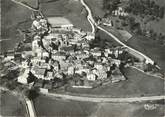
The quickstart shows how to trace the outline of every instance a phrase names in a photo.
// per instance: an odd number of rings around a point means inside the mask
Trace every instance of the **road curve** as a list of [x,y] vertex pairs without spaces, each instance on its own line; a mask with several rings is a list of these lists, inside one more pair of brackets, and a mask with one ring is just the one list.
[[12,94],[16,96],[16,95],[20,95],[24,98],[23,99],[25,106],[27,114],[28,117],[37,117],[36,114],[33,104],[33,102],[21,94],[15,91],[11,91],[8,89],[0,86],[0,90],[4,91],[8,91]]
[[93,17],[92,14],[91,10],[88,6],[84,1],[85,0],[80,0],[81,4],[85,7],[88,12],[87,20],[88,19],[91,23],[92,21],[93,26],[92,27],[96,26],[96,27],[106,33],[110,36],[116,41],[120,44],[127,48],[129,49],[127,50],[129,50],[131,54],[137,54],[144,58],[146,61],[147,62],[152,64],[155,62],[153,60],[144,54],[128,46],[122,42],[115,36],[111,33],[99,26],[98,26]]

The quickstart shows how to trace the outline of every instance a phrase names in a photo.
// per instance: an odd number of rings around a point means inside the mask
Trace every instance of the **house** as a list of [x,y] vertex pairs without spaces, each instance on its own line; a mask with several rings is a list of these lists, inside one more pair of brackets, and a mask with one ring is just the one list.
[[96,68],[98,70],[102,70],[103,68],[103,67],[102,63],[96,63],[94,64],[94,68]]
[[128,16],[128,12],[127,14],[122,7],[118,7],[118,9],[112,12],[115,16]]
[[38,61],[37,64],[39,68],[46,69],[50,69],[50,65],[44,61],[45,62],[41,61]]
[[62,52],[58,52],[54,54],[52,54],[52,58],[55,60],[59,61],[67,59],[66,58],[66,54]]
[[34,51],[38,48],[39,48],[38,40],[34,40],[33,42],[32,40],[32,50]]
[[45,77],[46,69],[34,67],[34,69],[33,67],[31,71],[34,75],[35,76],[38,78],[45,79]]
[[95,39],[95,34],[90,32],[87,32],[87,34],[85,38],[90,41],[91,40]]
[[30,57],[35,56],[35,53],[32,51],[23,51],[22,54],[22,58],[26,59]]
[[27,69],[23,69],[20,73],[20,75],[17,79],[18,82],[22,84],[27,84],[28,82],[27,78],[29,77],[29,71],[31,70]]
[[42,58],[44,58],[49,57],[49,53],[45,51],[43,51],[42,54]]
[[42,48],[41,47],[37,49],[35,49],[37,50],[33,52],[35,52],[35,56],[41,58],[42,56]]
[[63,79],[63,74],[58,72],[56,74],[55,72],[55,77],[59,79]]
[[55,71],[59,71],[61,66],[60,65],[58,61],[54,61],[51,65],[52,65]]
[[89,57],[89,55],[84,52],[80,52],[82,53],[76,54],[77,59],[82,60]]
[[26,61],[22,61],[21,63],[23,68],[27,68],[28,66],[28,62]]
[[68,67],[68,75],[72,75],[75,74],[75,68],[73,66],[69,66],[71,67]]
[[6,55],[8,56],[4,58],[5,61],[14,60],[14,55]]
[[14,55],[14,60],[17,61],[21,62],[22,58],[22,53],[20,52],[15,52]]
[[98,71],[98,79],[106,79],[107,78],[107,74],[106,71]]
[[117,65],[115,66],[119,67],[121,63],[121,61],[117,59],[111,59],[111,63]]
[[99,49],[95,48],[97,49],[93,49],[90,51],[93,56],[101,56],[102,54],[102,53]]
[[47,71],[45,79],[48,80],[50,80],[54,78],[54,72],[50,71]]
[[93,73],[88,73],[87,75],[87,79],[91,81],[93,81],[97,80],[97,76]]
[[63,47],[61,47],[60,50],[63,51],[70,53],[73,53],[75,51],[75,47],[72,45],[70,46],[65,47],[67,46]]
[[108,26],[113,26],[112,21],[108,18],[102,18],[102,21],[103,25]]
[[37,30],[42,28],[41,24],[40,24],[39,20],[34,20],[32,24],[32,28],[37,29]]

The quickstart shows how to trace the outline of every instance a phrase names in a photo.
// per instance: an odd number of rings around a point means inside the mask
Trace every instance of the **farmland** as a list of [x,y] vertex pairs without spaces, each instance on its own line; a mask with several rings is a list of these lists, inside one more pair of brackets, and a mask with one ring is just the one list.
[[[107,117],[107,114],[110,117],[162,117],[164,114],[164,107],[165,107],[162,102],[162,104],[159,104],[155,102],[153,103],[103,103],[99,105],[98,109],[95,113],[95,116],[102,117]],[[145,104],[155,104],[158,106],[155,109],[151,110],[146,110],[144,107]]]
[[[35,100],[34,101],[34,102],[38,116],[47,116],[64,117],[68,116],[81,117],[105,117],[147,117],[162,117],[164,114],[164,105],[163,100],[151,102],[152,101],[144,102],[124,103],[100,103],[82,102],[72,101],[68,100],[53,98],[48,97],[41,95]],[[145,104],[152,106],[155,106],[155,108],[150,110],[148,110],[145,108]],[[49,109],[46,108],[50,107],[49,108]]]
[[90,116],[92,112],[96,110],[97,104],[89,102],[81,102],[73,101],[58,99],[53,99],[42,95],[40,96],[36,99],[34,101],[34,105],[36,109],[37,115],[40,116],[48,116],[57,117],[55,116],[61,117],[72,116],[77,117],[81,117],[79,116],[83,117]]

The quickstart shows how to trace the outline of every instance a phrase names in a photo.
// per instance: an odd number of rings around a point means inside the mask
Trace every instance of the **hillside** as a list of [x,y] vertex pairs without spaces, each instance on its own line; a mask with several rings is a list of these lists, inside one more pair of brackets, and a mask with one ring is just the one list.
[[86,31],[91,31],[91,27],[89,23],[86,18],[87,13],[85,9],[83,7],[79,1],[75,0],[54,0],[56,1],[46,0],[48,1],[41,0],[40,5],[41,10],[45,16],[49,17],[50,16],[62,16],[69,19],[75,26],[82,29]]
[[18,34],[17,30],[19,25],[28,21],[30,21],[30,19],[31,11],[28,9],[22,6],[16,4],[10,0],[2,0],[1,3],[2,4],[1,7],[1,33],[2,31],[1,36],[1,38],[4,39],[9,39],[0,43],[2,43],[2,50],[0,51],[4,51],[9,49],[13,49],[15,46],[15,44],[21,40],[18,35]]

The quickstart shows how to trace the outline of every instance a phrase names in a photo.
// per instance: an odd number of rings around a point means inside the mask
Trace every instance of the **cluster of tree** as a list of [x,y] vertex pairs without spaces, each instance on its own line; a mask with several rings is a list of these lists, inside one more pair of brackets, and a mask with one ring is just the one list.
[[128,8],[127,6],[125,10],[130,13],[133,13],[135,15],[142,15],[140,16],[148,15],[159,18],[163,18],[164,16],[165,11],[165,7],[163,5],[162,7],[158,5],[153,1],[151,0],[129,0],[129,3]]
[[30,99],[31,100],[33,100],[39,96],[39,89],[37,88],[33,88],[31,89],[27,89],[24,91],[24,95]]
[[159,44],[165,45],[165,35],[164,35],[161,33],[157,33],[151,29],[152,30],[147,30],[142,28],[139,22],[136,21],[134,17],[133,17],[127,16],[129,17],[118,17],[121,19],[121,23],[123,27],[128,27],[131,32],[135,34],[144,36],[154,40],[157,40],[161,43]]
[[111,14],[112,12],[113,11],[117,9],[119,4],[120,4],[120,0],[103,0],[103,9],[107,11],[107,12]]
[[141,35],[142,33],[142,31],[140,23],[136,21],[134,17],[127,16],[129,17],[118,17],[122,20],[121,23],[123,27],[126,27],[127,26],[132,33]]

